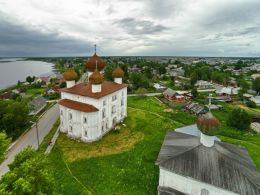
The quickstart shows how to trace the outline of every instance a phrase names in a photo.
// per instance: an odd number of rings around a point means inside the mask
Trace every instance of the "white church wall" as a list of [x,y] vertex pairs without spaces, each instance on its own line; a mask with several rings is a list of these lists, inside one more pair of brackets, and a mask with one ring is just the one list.
[[[92,105],[96,107],[100,111],[96,112],[86,113],[79,111],[66,108],[67,107],[60,106],[60,109],[63,113],[60,118],[61,118],[61,124],[62,122],[61,131],[69,134],[67,135],[74,138],[81,138],[82,141],[90,142],[99,139],[110,130],[114,127],[113,124],[113,119],[118,123],[127,116],[127,88],[123,88],[113,93],[107,95],[107,96],[96,99],[69,93],[63,92],[61,94],[61,99],[67,99]],[[84,124],[84,117],[87,117],[87,124]],[[103,117],[103,110],[105,110],[105,117]],[[72,114],[72,119],[70,119],[70,114]],[[72,126],[72,131],[70,130]],[[113,108],[114,110],[112,114]]]
[[166,170],[160,167],[159,186],[164,187],[169,187],[177,190],[184,193],[189,194],[197,195],[201,195],[201,192],[203,189],[208,191],[210,195],[218,195],[222,194],[229,195],[237,195],[237,194],[230,191],[225,190],[209,184],[203,183],[192,178],[187,177],[176,174]]

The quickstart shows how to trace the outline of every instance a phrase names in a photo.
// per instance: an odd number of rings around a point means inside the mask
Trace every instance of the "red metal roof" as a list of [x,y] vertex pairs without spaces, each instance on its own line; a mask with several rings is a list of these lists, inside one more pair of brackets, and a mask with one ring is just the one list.
[[92,105],[88,104],[75,101],[67,99],[63,99],[58,102],[58,103],[63,106],[68,108],[84,112],[95,112],[100,111],[97,108]]
[[74,94],[84,96],[93,98],[98,99],[112,93],[124,88],[127,87],[127,84],[120,84],[112,82],[106,81],[104,81],[101,85],[101,92],[96,93],[92,93],[92,86],[90,83],[84,84],[85,83],[78,84],[70,88],[65,88],[61,89],[61,92],[65,92]]

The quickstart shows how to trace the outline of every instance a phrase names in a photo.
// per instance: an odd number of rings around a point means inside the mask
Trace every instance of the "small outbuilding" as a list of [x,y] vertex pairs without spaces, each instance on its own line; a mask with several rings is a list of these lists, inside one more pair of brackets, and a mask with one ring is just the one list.
[[29,105],[30,111],[30,115],[34,115],[38,113],[45,107],[47,103],[45,99],[41,96],[37,96],[39,97],[34,98],[30,104]]

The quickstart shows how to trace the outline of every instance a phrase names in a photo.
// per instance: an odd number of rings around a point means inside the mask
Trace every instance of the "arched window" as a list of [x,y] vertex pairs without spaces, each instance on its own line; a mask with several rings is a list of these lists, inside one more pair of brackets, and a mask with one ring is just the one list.
[[71,121],[72,117],[72,113],[69,113],[69,118]]
[[87,117],[84,117],[83,119],[83,123],[85,123],[86,125],[87,121]]

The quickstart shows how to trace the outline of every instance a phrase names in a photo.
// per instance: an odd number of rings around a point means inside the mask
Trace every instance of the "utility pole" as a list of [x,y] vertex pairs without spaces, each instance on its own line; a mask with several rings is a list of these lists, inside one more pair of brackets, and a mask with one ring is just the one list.
[[39,137],[38,126],[38,122],[36,121],[35,125],[36,123],[36,129],[37,141],[38,147],[39,149],[39,144],[40,146],[39,141]]
[[35,124],[36,129],[36,133],[37,143],[38,149],[40,145],[39,140],[39,135],[38,126],[38,122],[36,121],[35,123],[32,121],[30,121],[30,123]]

